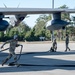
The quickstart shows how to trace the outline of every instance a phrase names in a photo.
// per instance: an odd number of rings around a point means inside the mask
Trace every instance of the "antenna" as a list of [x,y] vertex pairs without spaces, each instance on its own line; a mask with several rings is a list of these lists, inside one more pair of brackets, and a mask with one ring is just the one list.
[[20,2],[17,7],[18,9],[20,5]]
[[6,8],[8,7],[3,3],[3,4],[5,7]]

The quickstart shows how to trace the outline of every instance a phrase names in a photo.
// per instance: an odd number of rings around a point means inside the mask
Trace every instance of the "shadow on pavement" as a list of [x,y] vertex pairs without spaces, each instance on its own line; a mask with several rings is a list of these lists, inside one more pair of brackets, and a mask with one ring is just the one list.
[[[22,53],[20,60],[17,62],[21,63],[21,66],[20,67],[12,66],[6,66],[0,67],[0,73],[9,72],[23,72],[27,71],[25,72],[30,71],[42,71],[46,70],[44,71],[49,70],[61,69],[68,70],[75,70],[75,61],[73,60],[68,60],[70,59],[66,60],[62,60],[60,57],[60,59],[54,58],[49,58],[51,56],[55,56],[53,55],[57,56],[58,54],[59,58],[61,54],[62,56],[67,55],[74,55],[75,54],[74,50],[72,53],[72,51],[70,52],[36,52]],[[3,58],[4,60],[5,58],[8,54],[6,53],[0,53],[0,65]],[[8,63],[14,60],[12,59],[8,61]],[[44,58],[46,55],[48,58]],[[45,56],[43,58],[40,56]]]

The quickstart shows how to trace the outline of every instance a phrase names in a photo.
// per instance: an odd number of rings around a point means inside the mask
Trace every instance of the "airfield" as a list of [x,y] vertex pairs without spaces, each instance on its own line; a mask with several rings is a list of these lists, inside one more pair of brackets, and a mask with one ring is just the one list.
[[[45,42],[47,41],[44,41],[40,42],[25,42],[21,43],[23,42],[20,43],[23,45],[23,48],[21,56],[19,61],[17,62],[21,64],[22,64],[22,65],[18,67],[14,66],[8,66],[8,62],[9,63],[13,61],[13,58],[8,61],[3,67],[1,64],[3,59],[5,59],[8,54],[8,50],[6,51],[0,52],[0,75],[74,75],[75,73],[75,42],[73,42],[71,41],[69,45],[69,46],[71,50],[72,51],[69,51],[65,52],[65,44],[64,40],[63,42],[58,42],[57,46],[58,48],[57,47],[57,52],[48,52],[49,50],[52,45],[53,44],[49,41]],[[19,56],[20,47],[17,47],[16,50],[17,56]],[[4,48],[8,48],[9,46],[8,44],[4,46]],[[3,43],[0,43],[0,47],[2,44]]]

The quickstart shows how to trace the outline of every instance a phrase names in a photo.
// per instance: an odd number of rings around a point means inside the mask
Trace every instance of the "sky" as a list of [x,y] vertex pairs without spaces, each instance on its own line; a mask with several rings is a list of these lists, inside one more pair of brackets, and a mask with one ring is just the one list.
[[[9,9],[9,7],[13,7],[17,8],[19,5],[19,8],[52,8],[52,0],[1,0],[0,3],[0,7],[6,7],[3,5],[6,5]],[[57,8],[65,4],[66,5],[70,8],[72,9],[75,8],[75,0],[54,0],[54,8]],[[36,23],[36,19],[41,15],[36,15],[38,14],[34,15],[36,14],[32,15],[28,15],[29,17],[24,19],[25,23],[32,28],[35,24]]]

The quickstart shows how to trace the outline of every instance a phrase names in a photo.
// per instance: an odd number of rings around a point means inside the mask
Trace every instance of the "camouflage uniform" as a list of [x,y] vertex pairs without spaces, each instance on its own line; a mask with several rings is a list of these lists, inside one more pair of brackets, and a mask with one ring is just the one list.
[[56,39],[55,39],[52,45],[52,46],[49,51],[52,52],[56,52],[57,48],[57,44]]
[[70,52],[70,48],[68,47],[69,43],[69,37],[67,33],[66,35],[66,41],[65,39],[66,46],[66,50],[65,50],[66,52],[68,48]]
[[3,61],[2,66],[13,56],[15,61],[16,59],[17,61],[17,57],[15,53],[15,48],[21,44],[17,44],[17,40],[13,39],[12,40],[6,41],[1,47],[2,49],[4,45],[8,43],[10,43],[9,52],[9,56],[6,56],[8,57],[4,60]]
[[55,52],[57,49],[57,44],[56,39],[53,43],[53,48]]

